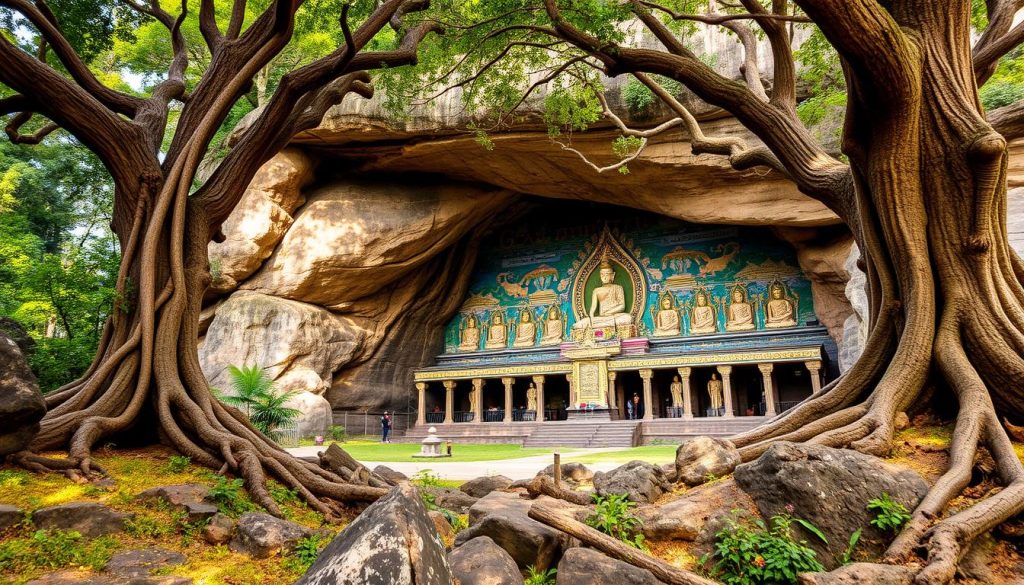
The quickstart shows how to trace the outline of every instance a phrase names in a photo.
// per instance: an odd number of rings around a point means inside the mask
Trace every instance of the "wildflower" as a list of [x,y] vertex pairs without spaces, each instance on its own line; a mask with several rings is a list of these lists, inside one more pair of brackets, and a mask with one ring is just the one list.
[[764,568],[766,564],[765,559],[760,555],[759,555],[753,560],[753,564],[759,568]]
[[795,510],[795,507],[791,504],[787,504],[785,507],[786,512],[789,514],[793,514]]

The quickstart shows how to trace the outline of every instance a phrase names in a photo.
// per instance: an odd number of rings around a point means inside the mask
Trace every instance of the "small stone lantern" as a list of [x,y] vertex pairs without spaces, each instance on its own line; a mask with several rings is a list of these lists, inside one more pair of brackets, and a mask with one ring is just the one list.
[[450,457],[450,455],[443,452],[441,446],[443,442],[436,434],[436,427],[431,426],[428,430],[428,436],[421,441],[421,452],[411,456],[419,458],[431,458]]

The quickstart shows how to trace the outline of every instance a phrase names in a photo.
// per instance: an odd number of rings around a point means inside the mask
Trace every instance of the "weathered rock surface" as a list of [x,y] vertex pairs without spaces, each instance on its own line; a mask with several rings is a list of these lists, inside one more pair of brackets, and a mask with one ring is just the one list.
[[675,462],[676,480],[692,486],[701,484],[715,477],[722,477],[731,473],[741,460],[738,450],[727,440],[709,437],[696,437],[682,442],[677,449]]
[[87,502],[74,502],[39,509],[34,511],[32,517],[34,523],[39,529],[76,531],[87,537],[96,537],[124,531],[125,522],[132,515],[115,511],[103,504]]
[[738,466],[734,473],[737,484],[752,497],[763,517],[768,517],[785,512],[787,504],[793,507],[793,515],[805,519],[819,528],[829,540],[828,546],[807,532],[802,532],[809,545],[818,551],[820,560],[827,567],[835,567],[836,557],[845,550],[850,535],[859,528],[864,528],[858,550],[866,554],[880,555],[893,536],[868,524],[875,514],[867,510],[868,502],[886,493],[912,511],[927,492],[929,486],[916,472],[891,466],[876,458],[849,450],[783,442],[774,444],[758,460]]
[[470,513],[470,509],[478,502],[478,498],[473,497],[458,489],[450,488],[440,488],[432,487],[423,489],[434,495],[434,503],[437,505],[460,514],[466,514]]
[[279,153],[263,165],[251,182],[234,210],[221,227],[226,239],[221,243],[211,242],[208,248],[212,275],[211,292],[223,293],[234,290],[241,281],[253,274],[271,253],[293,221],[293,213],[305,200],[301,190],[312,180],[314,163],[306,153],[299,149],[289,148]]
[[150,548],[124,551],[114,554],[104,567],[104,571],[110,574],[130,580],[148,577],[153,571],[165,567],[184,564],[187,560],[185,556],[177,552],[156,547]]
[[16,341],[5,333],[0,331],[0,459],[9,454],[25,449],[39,431],[39,422],[47,411],[36,379]]
[[380,477],[392,485],[396,485],[400,482],[404,481],[408,481],[409,478],[404,474],[383,465],[378,465],[373,469],[373,473]]
[[459,487],[459,490],[475,498],[481,498],[494,491],[507,489],[513,482],[510,478],[500,475],[484,476],[473,479],[466,482]]
[[[594,475],[593,471],[581,463],[576,462],[560,463],[561,478],[565,481],[570,481],[576,483],[591,481]],[[554,475],[554,463],[546,467],[537,474],[544,475],[551,477]]]
[[472,539],[450,552],[448,558],[452,573],[461,585],[522,585],[524,580],[513,558],[490,538],[486,536],[481,536]]
[[426,509],[415,488],[407,483],[393,489],[364,511],[324,549],[314,564],[295,584],[300,585],[358,584],[366,585],[451,585],[453,580],[443,546],[436,538],[433,526]]
[[559,585],[657,585],[661,583],[653,574],[646,570],[612,558],[594,549],[575,547],[566,551],[558,565],[556,581]]
[[[867,295],[867,276],[858,266],[860,255],[859,249],[855,243],[851,249],[845,265],[850,278],[845,287],[845,296],[849,301],[852,312],[847,318],[843,325],[842,342],[839,346],[839,370],[844,372],[850,368],[862,354],[867,337],[867,323],[869,312],[869,301]],[[1024,208],[1021,215],[1024,217]]]
[[517,494],[502,492],[492,492],[477,502],[469,511],[470,527],[459,533],[455,540],[456,548],[477,537],[486,536],[511,555],[520,569],[525,571],[530,565],[543,571],[557,564],[564,550],[571,546],[572,539],[563,533],[528,517],[528,512],[533,501],[520,499]]
[[218,513],[211,517],[208,523],[203,527],[203,537],[206,542],[213,545],[224,544],[229,542],[233,535],[236,524],[235,520],[223,514]]
[[860,585],[864,584],[879,585],[909,585],[913,580],[916,570],[908,567],[869,563],[854,563],[830,572],[820,573],[810,573],[799,575],[799,585]]
[[428,514],[433,524],[437,534],[441,539],[443,543],[451,543],[455,537],[454,529],[445,516],[445,515],[438,511],[434,510],[430,510]]
[[25,512],[15,506],[0,504],[0,532],[18,524],[24,520],[25,516]]
[[277,518],[265,513],[255,513],[251,512],[242,515],[239,519],[234,532],[234,536],[229,544],[229,548],[233,551],[247,554],[256,558],[268,558],[281,552],[290,550],[303,538],[310,536],[312,531],[298,524]]
[[180,484],[155,487],[140,493],[137,497],[140,502],[163,501],[175,508],[185,511],[190,522],[195,522],[208,519],[218,513],[218,507],[205,499],[209,492],[209,487],[201,484]]
[[642,530],[646,538],[654,541],[675,539],[679,540],[694,541],[710,518],[737,508],[756,510],[754,503],[749,496],[738,487],[733,479],[728,479],[688,491],[684,496],[661,505],[642,506],[636,510],[636,516],[642,520]]
[[74,570],[63,570],[44,575],[28,582],[28,585],[191,585],[194,581],[188,578],[175,576],[152,576],[128,578],[104,573],[97,574],[86,571]]
[[593,479],[594,488],[599,495],[606,496],[610,494],[624,494],[632,501],[640,504],[655,502],[662,494],[671,490],[671,485],[668,481],[663,470],[658,466],[642,461],[632,461],[608,472],[598,472],[594,474]]

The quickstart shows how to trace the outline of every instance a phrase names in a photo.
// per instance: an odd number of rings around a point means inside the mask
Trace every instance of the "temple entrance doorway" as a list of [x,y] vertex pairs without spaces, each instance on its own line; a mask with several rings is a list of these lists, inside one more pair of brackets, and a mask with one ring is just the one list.
[[566,420],[567,416],[566,408],[570,405],[569,384],[567,378],[563,375],[553,375],[545,377],[544,387],[545,415],[545,420],[552,421]]
[[707,391],[708,384],[713,374],[717,374],[716,368],[712,367],[694,367],[691,374],[691,390],[693,394],[695,410],[694,416],[699,417],[720,416],[719,413],[712,411],[710,397]]
[[470,396],[472,389],[472,382],[469,380],[459,380],[456,383],[453,393],[453,422],[457,423],[470,422],[474,419],[473,411],[473,406],[471,403]]
[[500,379],[484,379],[482,391],[483,415],[483,422],[488,423],[501,423],[504,419],[504,387]]
[[780,363],[775,365],[774,372],[777,397],[776,410],[781,414],[812,394],[812,383],[809,372],[803,363]]
[[527,394],[529,386],[532,382],[532,377],[515,377],[512,390],[512,418],[513,422],[532,422],[536,421],[536,411],[528,411],[528,398]]
[[428,424],[441,424],[444,422],[445,398],[445,389],[441,384],[429,383],[425,391],[426,409],[425,419]]
[[669,409],[672,405],[671,385],[673,382],[673,377],[678,376],[678,372],[674,369],[653,369],[652,386],[652,400],[655,418],[667,418]]
[[640,398],[640,404],[639,411],[634,413],[634,418],[639,420],[643,415],[646,406],[643,399],[643,381],[638,371],[635,370],[617,371],[616,382],[616,403],[619,408],[620,419],[630,419],[628,405],[633,399],[634,395]]
[[756,365],[739,365],[733,367],[731,375],[731,384],[733,391],[733,403],[736,416],[761,416],[764,412],[762,402],[762,375]]

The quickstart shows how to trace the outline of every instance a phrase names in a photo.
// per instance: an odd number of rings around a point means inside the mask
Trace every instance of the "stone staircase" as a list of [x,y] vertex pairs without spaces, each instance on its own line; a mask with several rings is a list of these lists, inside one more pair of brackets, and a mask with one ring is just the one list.
[[622,447],[626,448],[634,446],[634,433],[641,421],[597,421],[591,422],[581,421],[548,422],[538,426],[523,443],[524,447],[568,447],[583,448],[606,447]]

